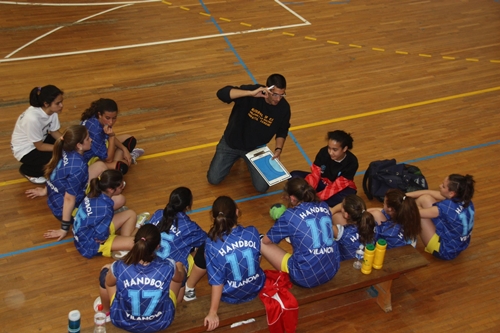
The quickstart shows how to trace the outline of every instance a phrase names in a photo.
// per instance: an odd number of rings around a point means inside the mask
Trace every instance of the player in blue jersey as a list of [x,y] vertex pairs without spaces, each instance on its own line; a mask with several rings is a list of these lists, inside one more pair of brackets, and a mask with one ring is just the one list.
[[[120,213],[114,214],[114,202],[110,197],[120,195],[123,189],[123,176],[119,170],[106,170],[97,178],[92,179],[90,183],[90,191],[80,205],[75,218],[73,229],[75,245],[80,254],[87,258],[91,258],[98,255],[110,257],[112,251],[127,251],[131,249],[133,245],[133,234],[135,234],[137,216],[133,210],[126,210]],[[119,231],[120,235],[115,234]]]
[[60,240],[67,234],[73,221],[72,215],[74,208],[78,206],[85,196],[85,190],[89,177],[90,172],[93,176],[102,170],[103,164],[97,164],[91,168],[89,168],[83,156],[83,152],[90,149],[92,141],[85,127],[78,125],[73,125],[66,129],[62,135],[55,141],[51,160],[45,167],[45,176],[47,179],[46,187],[31,189],[26,191],[28,197],[33,198],[46,195],[48,196],[48,205],[54,215],[61,223],[61,229],[57,230],[49,230],[44,235],[45,238],[56,238]]
[[239,211],[234,200],[226,196],[220,196],[213,203],[211,213],[213,220],[213,225],[210,230],[205,245],[199,248],[194,259],[195,265],[186,285],[186,292],[184,299],[188,301],[195,299],[194,287],[206,272],[208,273],[208,281],[212,288],[211,304],[209,312],[204,321],[205,326],[208,326],[207,331],[211,331],[218,327],[219,323],[217,312],[221,300],[233,304],[246,302],[255,298],[264,285],[265,279],[264,273],[260,267],[260,253],[261,245],[258,230],[252,226],[244,227],[238,224]]
[[[160,247],[157,251],[157,256],[161,258],[170,258],[177,262],[181,262],[189,272],[189,267],[193,268],[194,261],[193,257],[190,253],[193,249],[202,246],[205,242],[207,238],[206,232],[201,229],[196,222],[192,221],[186,213],[190,210],[193,202],[193,196],[191,190],[185,187],[180,187],[173,190],[170,195],[169,202],[163,210],[159,209],[153,214],[148,223],[156,225],[161,233],[161,242]],[[182,296],[185,289],[181,289]]]
[[179,262],[175,263],[172,259],[164,260],[156,256],[155,252],[159,245],[161,237],[158,229],[153,225],[145,225],[138,230],[133,240],[133,248],[123,259],[106,266],[101,270],[100,279],[100,296],[103,306],[103,311],[109,313],[111,321],[116,327],[132,332],[156,332],[161,331],[170,326],[174,318],[177,300],[181,284],[185,277],[184,266]]
[[[327,203],[321,202],[313,188],[303,178],[291,178],[284,187],[284,197],[289,201],[289,207],[281,216],[262,239],[261,253],[271,264],[274,268],[290,274],[290,278],[293,283],[303,287],[314,287],[330,281],[339,269],[340,255],[337,243],[334,239],[332,224],[332,217]],[[293,254],[288,253],[277,245],[280,241],[289,236],[293,250]]]
[[118,109],[116,102],[111,99],[102,98],[91,103],[91,106],[82,113],[81,118],[81,124],[87,128],[93,141],[92,149],[84,154],[90,164],[95,160],[99,159],[105,162],[108,168],[120,170],[122,174],[126,174],[130,165],[136,163],[136,159],[144,154],[144,150],[140,148],[135,148],[136,144],[136,138],[127,134],[116,136],[113,127],[117,119]]
[[361,247],[362,248],[368,244],[374,244],[376,239],[376,223],[372,214],[367,211],[365,202],[358,196],[353,194],[345,197],[343,202],[330,209],[333,215],[333,227],[335,238],[339,245],[340,257],[341,261],[354,258],[357,250]]
[[415,199],[407,195],[399,189],[389,189],[384,198],[384,205],[382,209],[376,208],[369,209],[369,212],[373,214],[377,223],[377,239],[384,239],[387,243],[387,249],[389,249],[410,244],[415,247],[416,245],[417,236],[421,234],[421,227],[419,210],[417,205]]
[[422,231],[420,235],[425,245],[425,251],[432,254],[438,258],[445,260],[450,260],[456,257],[469,246],[472,231],[474,224],[474,218],[475,212],[472,200],[475,182],[472,175],[468,175],[452,174],[445,178],[439,187],[439,191],[425,190],[406,193],[406,196],[410,196],[417,199],[417,204],[420,208],[421,224]]

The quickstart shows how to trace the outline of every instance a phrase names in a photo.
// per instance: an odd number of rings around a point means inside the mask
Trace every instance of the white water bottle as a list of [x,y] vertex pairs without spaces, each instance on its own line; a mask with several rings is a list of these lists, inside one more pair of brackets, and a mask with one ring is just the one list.
[[355,255],[356,260],[354,261],[353,266],[356,269],[360,269],[362,265],[364,254],[364,247],[363,245],[359,245],[359,248],[356,250]]
[[98,306],[98,311],[95,313],[94,318],[94,322],[95,324],[94,329],[94,333],[106,333],[106,329],[105,325],[106,321],[106,314],[102,311],[103,307],[101,303]]

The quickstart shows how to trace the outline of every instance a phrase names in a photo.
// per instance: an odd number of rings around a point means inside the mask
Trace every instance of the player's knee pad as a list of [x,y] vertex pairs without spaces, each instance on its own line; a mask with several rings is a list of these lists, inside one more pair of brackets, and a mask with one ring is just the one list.
[[124,175],[128,172],[128,165],[123,162],[119,161],[116,164],[115,169],[118,170]]
[[127,149],[130,153],[136,147],[137,141],[134,136],[131,136],[122,143]]
[[99,277],[100,287],[104,289],[106,289],[105,281],[107,273],[110,270],[107,268],[103,268],[100,273]]
[[199,247],[194,257],[194,261],[195,265],[202,269],[206,269],[206,262],[204,254],[204,245],[203,245]]

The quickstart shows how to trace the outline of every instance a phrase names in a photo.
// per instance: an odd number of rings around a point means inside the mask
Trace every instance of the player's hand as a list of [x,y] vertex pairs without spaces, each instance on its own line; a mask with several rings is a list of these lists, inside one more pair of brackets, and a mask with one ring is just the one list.
[[60,229],[58,230],[48,230],[48,231],[44,233],[44,237],[49,239],[56,238],[57,238],[57,241],[59,241],[64,238],[67,234],[67,231],[63,230],[64,229]]
[[26,190],[25,193],[28,198],[33,199],[37,197],[39,197],[47,195],[47,188],[45,187],[36,187],[38,188],[30,189]]
[[115,134],[112,127],[108,125],[104,125],[103,129],[104,133],[111,137],[115,135]]
[[123,152],[123,158],[124,160],[127,164],[129,167],[132,163],[132,159],[131,155],[129,151],[125,149]]
[[219,325],[219,318],[217,314],[215,313],[210,313],[205,317],[204,322],[204,326],[208,326],[207,329],[207,331],[212,331],[218,327]]

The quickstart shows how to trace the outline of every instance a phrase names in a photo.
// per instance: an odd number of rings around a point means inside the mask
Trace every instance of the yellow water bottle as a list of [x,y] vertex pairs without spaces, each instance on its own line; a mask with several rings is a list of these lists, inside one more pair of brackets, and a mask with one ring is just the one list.
[[372,266],[374,258],[375,250],[375,246],[372,244],[368,244],[365,248],[363,263],[361,268],[361,272],[364,274],[370,274],[372,270]]
[[374,269],[380,269],[382,268],[386,250],[387,246],[387,242],[383,239],[379,239],[376,244],[374,257],[373,264],[374,265],[372,265]]

